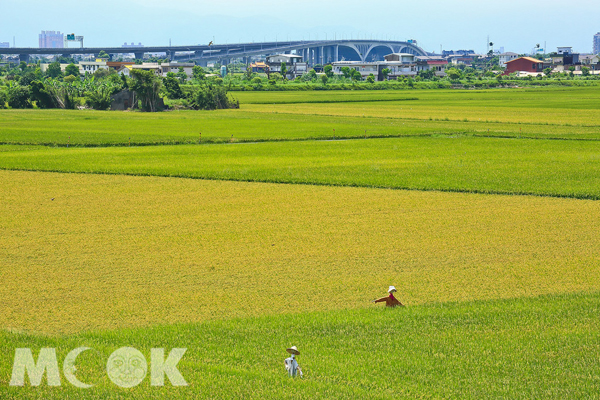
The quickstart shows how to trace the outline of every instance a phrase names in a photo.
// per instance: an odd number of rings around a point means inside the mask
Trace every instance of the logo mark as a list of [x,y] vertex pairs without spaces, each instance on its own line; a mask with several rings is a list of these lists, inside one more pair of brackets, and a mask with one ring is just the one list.
[[125,388],[130,388],[136,386],[143,381],[147,372],[147,363],[145,358],[141,352],[134,348],[130,347],[122,347],[111,354],[107,363],[107,372],[110,380],[118,386]]

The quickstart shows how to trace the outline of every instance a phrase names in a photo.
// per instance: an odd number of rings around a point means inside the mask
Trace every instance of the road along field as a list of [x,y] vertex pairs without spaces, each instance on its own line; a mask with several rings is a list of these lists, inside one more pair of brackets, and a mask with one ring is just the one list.
[[[238,93],[242,109],[213,112],[134,113],[42,110],[0,111],[0,167],[0,398],[428,398],[596,398],[600,392],[600,201],[600,125],[597,112],[600,89],[539,90],[265,93]],[[178,367],[190,386],[150,386],[150,375],[138,386],[125,390],[107,379],[107,356],[122,346],[135,346],[150,360],[150,348],[188,348]],[[76,377],[97,385],[90,389],[74,388],[61,372],[61,386],[9,387],[15,348],[56,348],[60,365],[69,351],[83,345],[95,349],[78,358]],[[298,345],[305,379],[286,377],[282,362],[290,345]],[[384,294],[392,283],[407,308],[388,310],[369,301]]]

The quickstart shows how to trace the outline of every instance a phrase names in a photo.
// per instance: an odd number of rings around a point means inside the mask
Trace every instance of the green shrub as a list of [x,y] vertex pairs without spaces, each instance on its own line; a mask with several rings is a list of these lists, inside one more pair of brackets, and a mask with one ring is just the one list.
[[220,85],[217,86],[209,84],[208,85],[199,87],[199,89],[191,96],[190,103],[193,109],[210,110],[235,108],[239,108],[239,101],[233,99],[228,96],[226,88]]
[[6,104],[8,97],[6,91],[0,90],[0,109],[2,109],[6,108]]
[[106,110],[110,108],[112,102],[110,96],[111,95],[110,91],[102,90],[100,89],[95,91],[90,91],[85,97],[85,101],[87,105],[94,109],[99,110]]
[[28,86],[22,86],[14,84],[9,87],[8,94],[8,104],[11,108],[16,109],[20,109],[31,108],[33,107],[30,100],[30,91]]
[[53,108],[58,108],[59,106],[55,100],[51,93],[46,87],[44,83],[40,81],[33,81],[30,85],[31,99],[36,102],[37,107],[42,109]]

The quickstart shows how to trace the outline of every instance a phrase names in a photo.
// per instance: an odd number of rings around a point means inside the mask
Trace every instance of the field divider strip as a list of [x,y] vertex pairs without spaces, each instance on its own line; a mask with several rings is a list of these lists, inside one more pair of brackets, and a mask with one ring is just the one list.
[[395,186],[365,185],[353,183],[348,184],[338,183],[329,183],[305,181],[288,181],[273,179],[247,179],[225,178],[206,176],[188,176],[179,174],[141,173],[116,172],[112,171],[75,171],[48,169],[44,170],[24,168],[12,168],[0,167],[0,171],[46,172],[51,173],[74,174],[105,175],[114,175],[138,177],[153,177],[187,179],[193,179],[211,181],[278,184],[332,187],[342,187],[376,189],[406,191],[431,192],[454,193],[460,193],[490,195],[519,196],[554,198],[562,198],[580,200],[591,200],[596,201],[600,200],[600,195],[580,194],[540,193],[521,191],[509,192],[511,191],[473,189],[447,188],[427,188]]
[[[552,123],[521,122],[503,121],[496,120],[490,121],[491,120],[482,121],[478,120],[452,119],[447,118],[439,119],[402,117],[382,116],[362,116],[338,114],[305,113],[297,113],[273,111],[247,110],[243,111],[265,114],[287,115],[294,116],[301,116],[344,117],[381,120],[383,119],[388,120],[414,121],[439,122],[473,123],[490,124],[524,125],[539,126],[569,127],[592,128],[600,128],[599,125],[572,124],[568,123],[564,124]],[[592,112],[596,110],[588,110]]]
[[456,136],[460,136],[482,138],[523,140],[543,140],[594,142],[600,141],[600,138],[557,137],[553,136],[544,137],[525,135],[509,135],[500,133],[496,134],[484,132],[470,131],[457,131],[455,132],[432,132],[420,134],[390,134],[358,136],[344,136],[340,135],[332,136],[307,137],[297,138],[241,138],[232,140],[228,138],[203,139],[201,143],[192,140],[186,141],[146,142],[116,143],[58,143],[46,142],[38,143],[16,142],[0,142],[0,146],[36,146],[60,148],[100,148],[123,147],[142,147],[165,146],[196,145],[253,144],[287,142],[326,141],[337,141],[358,140],[381,139],[424,138],[430,138],[444,136],[450,138]]
[[[337,100],[326,100],[304,101],[280,101],[273,103],[272,101],[256,102],[242,103],[245,104],[270,105],[286,104],[324,104],[347,103],[357,103],[384,102],[407,101],[418,101],[420,98],[402,98],[398,99],[371,99],[367,100],[363,99]],[[236,93],[233,90],[232,93]]]

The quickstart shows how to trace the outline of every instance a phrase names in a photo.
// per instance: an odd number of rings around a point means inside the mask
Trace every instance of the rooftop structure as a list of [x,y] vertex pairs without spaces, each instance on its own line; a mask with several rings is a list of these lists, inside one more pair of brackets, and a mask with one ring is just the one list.
[[453,55],[459,55],[466,56],[475,54],[474,50],[443,50],[442,52],[442,56],[445,57],[447,57]]
[[504,67],[506,66],[506,62],[510,61],[519,57],[517,53],[510,52],[506,52],[499,55],[499,66]]
[[298,62],[302,62],[303,58],[303,57],[299,55],[287,54],[276,54],[278,55],[274,55],[266,57],[266,63],[269,64],[279,63],[279,64],[283,62],[287,64],[294,64]]
[[407,53],[392,53],[384,56],[384,60],[389,62],[393,61],[405,63],[411,63],[415,61],[415,57],[417,57],[413,54]]
[[557,53],[562,55],[563,54],[572,54],[573,52],[572,47],[557,47]]

